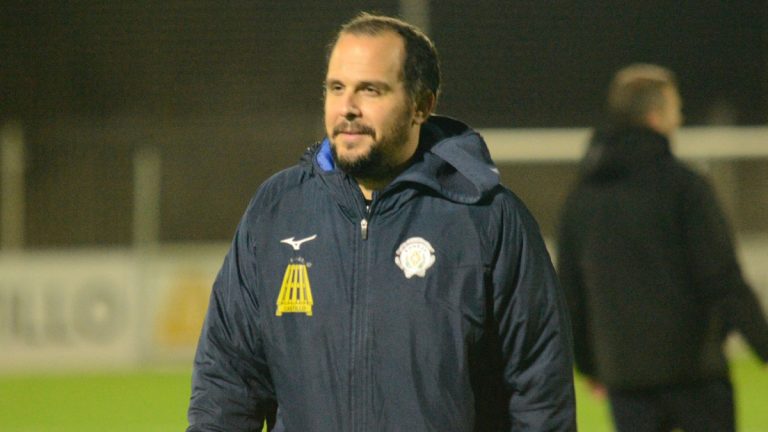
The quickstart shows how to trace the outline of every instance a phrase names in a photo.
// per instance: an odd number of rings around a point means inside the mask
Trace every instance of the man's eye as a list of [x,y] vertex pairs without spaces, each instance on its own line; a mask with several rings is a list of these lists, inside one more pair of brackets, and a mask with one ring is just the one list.
[[343,90],[343,86],[339,84],[331,84],[327,86],[326,87],[327,91],[331,93],[338,93],[342,91]]
[[376,95],[380,94],[380,92],[378,88],[373,86],[368,86],[363,88],[363,92],[369,95]]

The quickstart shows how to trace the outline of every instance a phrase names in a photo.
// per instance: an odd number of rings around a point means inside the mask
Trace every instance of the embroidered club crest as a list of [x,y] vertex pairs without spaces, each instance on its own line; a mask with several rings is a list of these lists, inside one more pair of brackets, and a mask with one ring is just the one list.
[[[283,313],[303,313],[308,316],[312,316],[313,300],[308,272],[308,264],[303,257],[297,255],[291,258],[286,268],[277,301],[277,305],[276,316],[282,316]],[[281,240],[281,242],[290,245],[294,251],[298,252],[302,244],[314,239],[318,236],[314,235],[297,241],[292,237],[288,239]]]
[[405,277],[409,279],[415,275],[420,277],[424,277],[426,272],[434,263],[436,259],[433,248],[428,241],[420,237],[413,237],[408,239],[400,245],[396,252],[395,261],[396,265],[404,272]]

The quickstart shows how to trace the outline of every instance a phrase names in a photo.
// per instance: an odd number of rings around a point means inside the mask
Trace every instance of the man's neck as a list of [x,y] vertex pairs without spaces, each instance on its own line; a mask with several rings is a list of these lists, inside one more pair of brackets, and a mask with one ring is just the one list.
[[365,199],[370,201],[374,192],[382,189],[386,187],[394,178],[383,180],[375,180],[369,179],[355,178],[356,181]]
[[419,134],[420,128],[415,128],[410,139],[411,144],[407,146],[406,156],[400,164],[395,166],[388,172],[386,177],[367,177],[357,176],[355,179],[363,194],[366,200],[371,200],[374,192],[383,189],[391,183],[396,177],[410,166],[419,150]]

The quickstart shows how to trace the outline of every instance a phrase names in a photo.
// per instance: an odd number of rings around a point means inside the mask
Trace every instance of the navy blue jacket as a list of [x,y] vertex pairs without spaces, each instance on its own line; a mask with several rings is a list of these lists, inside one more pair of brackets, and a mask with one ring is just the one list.
[[375,194],[368,210],[355,180],[335,169],[327,141],[310,148],[300,164],[275,175],[261,186],[243,216],[215,284],[195,359],[188,431],[260,431],[265,419],[272,430],[297,432],[386,431],[575,431],[575,415],[570,328],[565,305],[551,262],[535,221],[517,197],[499,183],[498,173],[479,134],[455,120],[434,116],[423,126],[419,149],[411,165],[387,187]]
[[636,390],[728,378],[729,374],[723,345],[729,330],[739,330],[763,361],[768,361],[768,325],[757,299],[741,273],[729,227],[708,181],[675,158],[667,138],[651,130],[638,128],[601,131],[595,134],[582,163],[581,177],[564,205],[558,247],[559,274],[570,306],[575,344],[575,357],[578,370],[613,389]]

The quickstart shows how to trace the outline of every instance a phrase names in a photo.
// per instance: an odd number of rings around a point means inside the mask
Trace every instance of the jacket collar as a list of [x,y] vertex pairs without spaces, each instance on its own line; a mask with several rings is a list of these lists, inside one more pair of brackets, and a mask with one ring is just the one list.
[[[452,201],[469,204],[478,202],[500,184],[499,173],[492,160],[486,144],[480,135],[467,125],[457,120],[441,116],[432,116],[422,127],[419,146],[410,166],[404,171],[386,188],[378,193],[382,195],[408,188],[408,184],[426,187],[439,195]],[[330,140],[326,137],[321,143],[310,150],[314,169],[323,176],[349,177],[336,168],[330,146]]]
[[667,137],[647,128],[624,128],[595,131],[586,154],[581,163],[582,178],[586,181],[593,182],[598,182],[625,177],[656,163],[661,160],[672,157],[669,141]]

